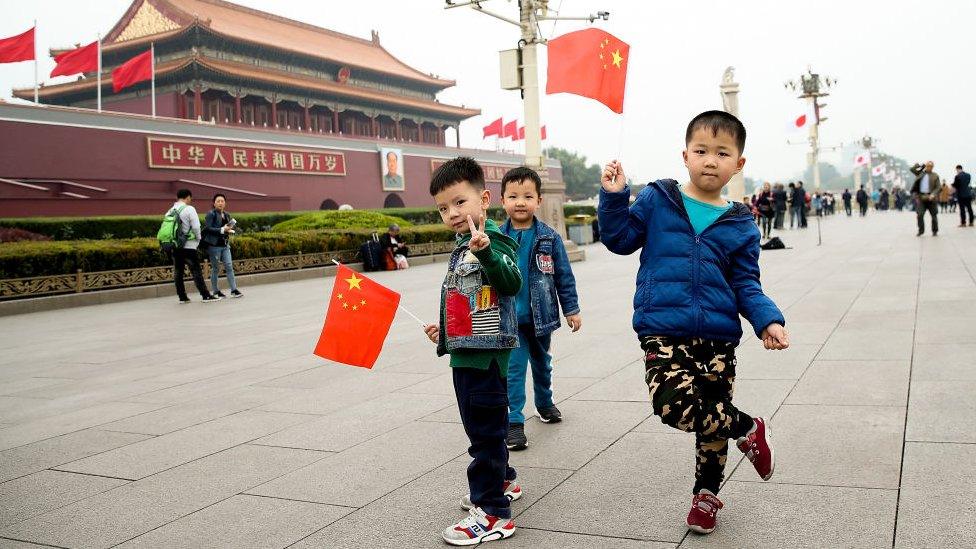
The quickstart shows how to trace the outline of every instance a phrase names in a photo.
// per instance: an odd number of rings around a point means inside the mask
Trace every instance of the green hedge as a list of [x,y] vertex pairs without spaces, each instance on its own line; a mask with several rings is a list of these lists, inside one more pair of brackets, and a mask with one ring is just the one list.
[[[8,218],[0,219],[0,227],[26,230],[35,233],[48,236],[56,240],[81,240],[86,239],[97,240],[155,236],[164,215],[159,215],[130,216],[75,217],[69,218],[46,217],[28,218]],[[277,224],[302,215],[307,212],[260,212],[233,214],[241,230],[248,232],[267,231]],[[201,223],[205,218],[201,214]]]
[[401,228],[413,225],[408,221],[402,218],[383,214],[378,211],[363,210],[359,211],[322,211],[305,214],[277,224],[271,230],[275,232],[287,232],[303,230],[348,229],[367,228],[375,230],[386,231],[391,224],[399,224]]
[[[0,278],[13,278],[72,273],[79,269],[87,272],[167,265],[170,261],[159,251],[158,242],[153,238],[135,238],[131,239],[58,241],[37,242],[31,241],[0,244]],[[374,231],[367,229],[345,230],[300,231],[288,233],[251,233],[233,238],[232,247],[234,258],[241,259],[287,255],[355,249]],[[454,239],[454,232],[442,226],[405,227],[400,235],[407,244],[449,241]]]

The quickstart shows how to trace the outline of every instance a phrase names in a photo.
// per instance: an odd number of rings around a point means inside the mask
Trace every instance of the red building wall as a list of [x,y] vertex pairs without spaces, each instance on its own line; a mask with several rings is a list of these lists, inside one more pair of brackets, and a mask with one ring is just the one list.
[[[95,193],[87,200],[52,199],[49,194],[41,194],[35,202],[12,201],[13,188],[0,184],[0,216],[23,215],[56,215],[158,213],[161,203],[172,199],[170,190],[160,183],[181,179],[263,193],[288,200],[247,199],[245,209],[238,207],[237,211],[267,211],[287,209],[298,210],[317,210],[327,198],[358,209],[383,207],[388,193],[382,190],[380,155],[378,151],[344,150],[340,147],[327,149],[345,154],[346,175],[340,176],[247,173],[225,171],[154,169],[147,166],[147,136],[168,137],[154,133],[0,120],[0,179],[62,179],[109,189],[109,193]],[[349,139],[350,147],[402,147],[404,151],[405,190],[398,193],[406,206],[428,206],[432,204],[428,189],[433,156],[414,156],[405,144],[382,141],[373,143]],[[478,151],[445,148],[435,157],[440,160],[461,153],[479,155]],[[278,139],[287,143],[287,136],[278,131],[262,130],[268,132],[269,144],[284,145]],[[171,124],[186,132],[193,131],[194,122]],[[561,180],[561,169],[550,168],[550,179]],[[500,185],[489,183],[496,201]],[[522,158],[513,156],[509,162],[515,166]],[[141,206],[132,201],[137,198],[143,199]],[[205,142],[213,139],[189,137]],[[176,108],[176,98],[172,98],[172,108]],[[189,139],[182,135],[173,139]]]

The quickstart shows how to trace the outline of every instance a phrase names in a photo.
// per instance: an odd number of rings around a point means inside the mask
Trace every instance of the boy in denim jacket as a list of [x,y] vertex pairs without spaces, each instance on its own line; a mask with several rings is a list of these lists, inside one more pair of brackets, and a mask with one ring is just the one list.
[[734,439],[764,481],[773,475],[775,462],[766,419],[746,414],[731,403],[736,369],[735,349],[742,336],[740,315],[747,319],[767,350],[780,350],[790,346],[782,312],[762,290],[759,270],[760,234],[747,205],[726,200],[720,193],[735,173],[743,170],[746,129],[735,116],[721,111],[706,111],[693,118],[687,127],[683,155],[690,181],[682,185],[668,178],[650,183],[629,206],[630,193],[622,167],[616,160],[605,166],[598,210],[602,241],[611,252],[624,255],[641,250],[634,304],[633,325],[645,354],[645,374],[654,413],[667,425],[696,435],[696,478],[691,509],[686,520],[688,529],[705,535],[715,529],[717,511],[724,506],[717,496],[723,480],[729,439]]
[[436,343],[438,355],[450,354],[454,385],[463,427],[471,443],[469,453],[473,459],[467,473],[470,492],[459,503],[470,515],[442,531],[444,540],[451,545],[472,545],[512,536],[516,526],[511,519],[510,502],[522,497],[515,470],[508,466],[508,450],[505,443],[508,421],[507,369],[511,350],[518,345],[514,298],[522,283],[517,264],[517,244],[499,231],[494,221],[485,219],[491,193],[485,188],[484,171],[472,158],[460,157],[446,162],[432,174],[430,192],[444,223],[457,233],[457,245],[449,260],[447,274],[442,285],[440,303],[440,322],[424,327],[429,338]]
[[502,179],[502,203],[509,218],[500,229],[518,242],[518,265],[523,281],[515,300],[520,345],[510,356],[508,368],[509,420],[507,444],[510,451],[524,450],[528,443],[524,430],[525,384],[527,365],[531,364],[535,407],[543,424],[561,422],[561,413],[554,403],[552,395],[552,370],[550,350],[551,333],[560,326],[559,309],[560,304],[573,333],[579,330],[582,322],[578,302],[575,280],[562,239],[552,228],[535,218],[535,212],[541,203],[541,179],[535,171],[526,167],[518,167],[507,172]]

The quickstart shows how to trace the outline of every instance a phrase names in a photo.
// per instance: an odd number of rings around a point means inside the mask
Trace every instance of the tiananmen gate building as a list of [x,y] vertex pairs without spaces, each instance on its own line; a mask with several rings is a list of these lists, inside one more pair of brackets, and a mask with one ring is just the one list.
[[[377,31],[366,40],[219,0],[136,0],[102,40],[102,112],[96,111],[97,79],[93,71],[71,82],[40,87],[40,106],[0,102],[0,216],[144,214],[164,210],[180,187],[190,188],[199,200],[221,191],[233,202],[234,211],[326,210],[350,203],[355,209],[431,205],[427,187],[432,170],[444,160],[463,154],[477,158],[485,167],[490,186],[496,191],[503,171],[522,163],[521,155],[459,148],[459,123],[481,113],[478,109],[441,103],[436,95],[456,82],[409,67],[381,46]],[[112,94],[111,70],[153,45],[157,118],[152,116],[149,80]],[[549,179],[561,182],[559,162],[548,160]],[[13,90],[16,97],[33,100],[33,88]]]

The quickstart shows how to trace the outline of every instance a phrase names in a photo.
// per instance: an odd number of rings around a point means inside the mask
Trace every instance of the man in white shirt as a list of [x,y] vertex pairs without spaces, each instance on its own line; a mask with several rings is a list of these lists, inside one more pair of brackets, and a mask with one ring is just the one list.
[[181,304],[187,304],[191,302],[186,293],[184,279],[184,272],[185,266],[189,266],[194,283],[201,296],[204,303],[213,303],[221,299],[211,295],[208,290],[203,280],[201,267],[197,249],[201,239],[201,228],[199,216],[194,207],[190,205],[192,201],[192,195],[190,189],[180,189],[177,193],[177,200],[170,210],[179,210],[179,223],[177,247],[173,250],[174,270],[174,281],[179,299]]
[[911,190],[911,194],[915,200],[917,217],[918,231],[917,236],[922,236],[925,230],[924,215],[926,211],[930,212],[932,231],[932,235],[936,236],[938,232],[938,199],[942,185],[938,174],[933,171],[934,163],[928,160],[925,164],[915,164],[910,170],[917,176]]

